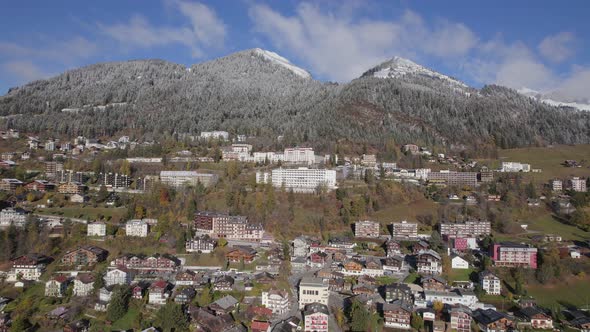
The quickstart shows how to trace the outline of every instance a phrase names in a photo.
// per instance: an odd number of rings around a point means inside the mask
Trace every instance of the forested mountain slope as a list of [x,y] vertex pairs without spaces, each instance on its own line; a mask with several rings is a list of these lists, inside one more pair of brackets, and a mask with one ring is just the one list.
[[234,133],[268,136],[285,135],[291,142],[300,143],[328,142],[343,139],[361,143],[377,143],[393,137],[400,143],[407,142],[461,144],[490,143],[505,147],[553,143],[590,143],[589,114],[552,107],[500,86],[487,86],[480,90],[468,87],[461,82],[420,66],[408,60],[396,58],[370,69],[361,77],[344,85],[315,81],[307,72],[274,53],[257,49],[239,52],[216,60],[194,65],[190,68],[160,60],[142,60],[98,64],[69,71],[51,79],[33,82],[10,91],[0,99],[0,114],[3,126],[30,132],[64,135],[109,136],[124,132],[142,138],[155,138],[176,133],[197,133],[204,130],[227,130]]

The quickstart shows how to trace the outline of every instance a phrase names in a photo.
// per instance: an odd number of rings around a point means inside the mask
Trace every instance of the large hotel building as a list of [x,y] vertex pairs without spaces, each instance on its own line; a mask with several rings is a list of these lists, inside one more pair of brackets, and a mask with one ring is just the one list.
[[246,216],[232,216],[215,212],[210,212],[205,211],[196,213],[194,223],[196,231],[202,234],[207,234],[213,238],[224,238],[230,240],[235,240],[254,241],[258,242],[262,239],[264,232],[262,225],[258,224],[250,223]]
[[309,193],[316,191],[319,187],[323,186],[327,191],[336,189],[336,170],[318,169],[311,169],[303,167],[299,168],[280,168],[272,170],[270,174],[266,172],[258,172],[256,176],[257,183],[267,183],[270,181],[274,187],[279,188],[283,187],[287,190],[293,190],[294,192]]
[[442,237],[449,238],[467,238],[483,236],[491,234],[491,223],[488,221],[473,220],[462,223],[451,223],[447,222],[440,225],[440,233]]

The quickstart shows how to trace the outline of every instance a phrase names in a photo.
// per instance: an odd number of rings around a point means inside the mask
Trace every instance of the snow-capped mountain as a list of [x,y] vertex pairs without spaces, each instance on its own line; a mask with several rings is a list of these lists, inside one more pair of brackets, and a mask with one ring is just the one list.
[[371,76],[379,78],[398,78],[410,75],[419,76],[424,76],[439,79],[447,82],[457,87],[468,88],[468,86],[462,82],[450,77],[429,69],[410,60],[396,56],[391,59],[382,63],[366,72],[361,76],[364,77]]
[[585,111],[590,111],[590,100],[576,100],[569,97],[565,93],[557,91],[547,92],[545,93],[524,87],[516,91],[524,95],[538,100],[549,105],[560,107],[569,107],[574,108]]
[[253,54],[257,56],[261,57],[265,60],[283,67],[286,68],[298,76],[307,79],[311,79],[311,74],[305,70],[292,64],[289,60],[285,58],[274,52],[257,48],[253,50]]

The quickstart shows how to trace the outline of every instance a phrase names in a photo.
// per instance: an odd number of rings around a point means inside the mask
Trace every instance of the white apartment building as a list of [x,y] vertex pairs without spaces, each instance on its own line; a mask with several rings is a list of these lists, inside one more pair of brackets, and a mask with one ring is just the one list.
[[428,179],[428,175],[431,171],[431,169],[423,168],[417,168],[419,169],[415,169],[415,176],[417,179],[424,180],[424,181]]
[[562,191],[563,189],[563,181],[559,179],[555,179],[551,181],[552,192],[553,191]]
[[9,227],[13,225],[20,228],[24,227],[26,223],[26,213],[22,210],[11,208],[4,208],[0,213],[0,227]]
[[229,147],[222,148],[222,160],[231,160],[242,161],[244,162],[254,160],[250,155],[252,149],[252,145],[248,144],[244,144],[238,143],[240,144],[233,144]]
[[289,311],[289,297],[287,292],[285,291],[274,289],[270,289],[272,290],[262,292],[262,305],[267,308],[272,310],[273,314],[278,315],[283,315]]
[[261,163],[267,162],[272,163],[276,163],[279,161],[283,161],[284,157],[284,153],[270,152],[253,152],[252,157],[254,162]]
[[89,223],[87,226],[87,236],[93,236],[102,237],[106,236],[106,224],[102,222],[95,222],[93,223]]
[[328,305],[329,293],[328,284],[323,278],[318,278],[304,277],[301,281],[299,285],[299,306],[301,310],[308,304],[316,302],[321,304]]
[[226,141],[229,140],[229,133],[226,131],[206,131],[200,133],[200,138],[203,139],[218,139]]
[[[336,189],[336,170],[318,169],[311,169],[303,167],[291,169],[282,168],[274,169],[270,175],[270,180],[275,188],[281,188],[283,187],[287,190],[293,190],[294,192],[305,193],[312,193],[322,186],[329,191]],[[269,176],[264,174],[257,174],[257,179],[258,183],[268,183],[269,179]]]
[[500,171],[503,172],[530,172],[531,168],[530,164],[528,164],[517,162],[502,162]]
[[315,163],[315,157],[314,150],[311,148],[294,147],[296,148],[288,148],[284,150],[284,161],[288,163],[301,164],[305,164],[310,165]]
[[398,223],[392,223],[392,238],[408,238],[413,239],[417,238],[418,223],[411,223],[404,220]]
[[587,192],[586,179],[581,178],[577,177],[573,177],[570,181],[572,190],[576,192]]
[[128,270],[121,268],[117,268],[110,270],[105,273],[104,281],[106,286],[117,285],[127,285],[131,283],[132,279],[132,275]]
[[501,281],[499,277],[488,271],[482,271],[479,275],[479,281],[480,285],[484,291],[488,294],[495,295],[501,295]]
[[435,302],[442,302],[443,304],[454,305],[463,305],[473,309],[478,302],[478,298],[473,292],[473,291],[461,289],[456,290],[447,292],[448,291],[424,291],[425,300],[430,306]]
[[206,187],[210,186],[217,182],[218,178],[217,174],[202,173],[194,171],[160,171],[160,181],[165,184],[176,188],[180,188],[187,185],[195,186],[199,183]]
[[472,220],[461,223],[441,223],[440,228],[440,232],[441,236],[451,238],[467,238],[483,236],[491,234],[491,222],[484,220]]
[[133,219],[135,220],[130,220],[126,223],[125,227],[126,233],[127,236],[140,237],[147,237],[149,229],[149,225],[144,221],[143,220]]

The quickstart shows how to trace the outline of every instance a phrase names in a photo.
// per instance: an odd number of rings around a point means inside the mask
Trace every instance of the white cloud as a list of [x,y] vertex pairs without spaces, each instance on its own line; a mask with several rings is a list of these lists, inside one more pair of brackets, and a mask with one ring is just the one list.
[[153,25],[144,17],[140,15],[136,15],[130,18],[129,22],[110,25],[102,23],[98,24],[100,30],[126,47],[138,47],[145,48],[175,44],[180,44],[190,48],[194,57],[199,57],[204,55],[203,47],[218,47],[223,45],[226,33],[226,26],[213,10],[205,5],[197,2],[177,1],[172,2],[175,9],[183,16],[189,20],[189,23],[181,26],[157,26]]
[[339,11],[339,15],[335,15],[328,11],[322,11],[318,6],[308,3],[302,3],[297,6],[294,16],[286,16],[265,5],[257,4],[251,6],[249,14],[256,31],[264,36],[278,49],[286,49],[308,64],[314,72],[333,80],[342,81],[353,79],[380,62],[395,55],[411,56],[417,53],[445,58],[465,55],[478,42],[475,36],[465,25],[441,20],[430,27],[418,14],[408,10],[396,20],[388,21],[356,19],[351,14],[346,16],[347,11]]
[[3,71],[14,77],[21,82],[26,82],[46,78],[50,76],[50,74],[46,72],[39,67],[33,63],[29,61],[22,61],[17,60],[6,62],[1,65]]
[[554,35],[548,36],[542,40],[538,47],[540,53],[546,58],[551,61],[556,62],[562,62],[567,59],[571,57],[574,53],[574,49],[575,37],[573,33],[569,32],[562,32]]

